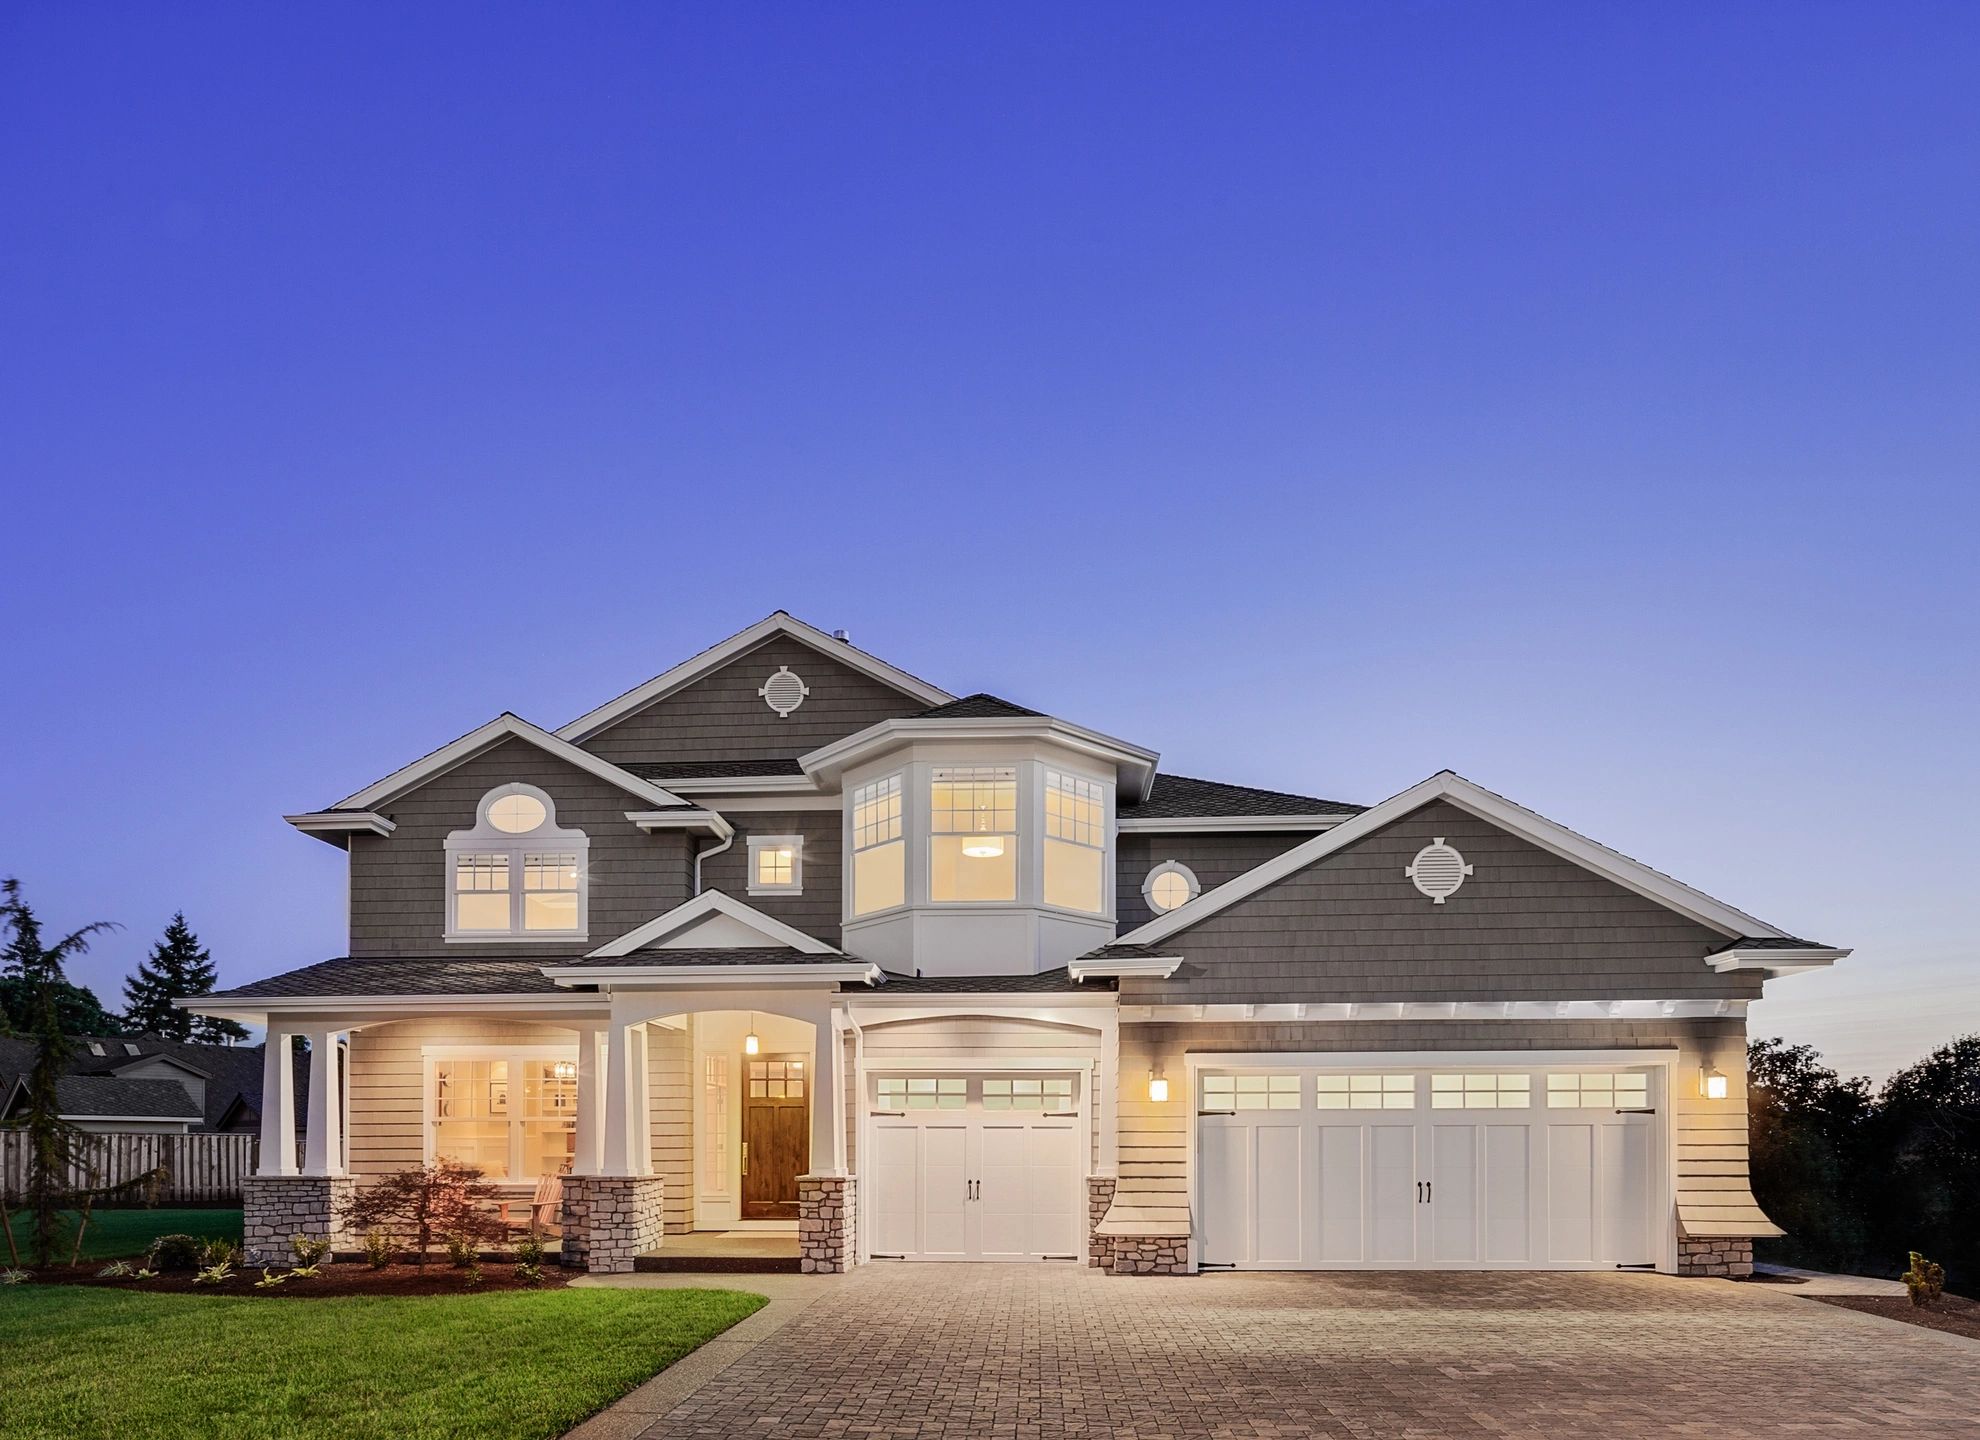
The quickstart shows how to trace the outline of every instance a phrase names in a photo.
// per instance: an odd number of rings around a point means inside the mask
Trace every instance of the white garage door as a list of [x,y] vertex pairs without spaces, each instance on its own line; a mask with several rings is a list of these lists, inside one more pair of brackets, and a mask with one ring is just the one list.
[[1586,1066],[1552,1069],[1511,1066],[1397,1071],[1244,1068],[1200,1073],[1196,1180],[1201,1263],[1242,1268],[1597,1268],[1653,1264],[1658,1256],[1655,1202],[1661,1141],[1657,1070]]
[[1077,1076],[1028,1073],[1023,1075],[881,1076],[871,1082],[870,1160],[862,1184],[871,1188],[862,1210],[871,1231],[870,1258],[918,1260],[1073,1260],[1082,1252],[1084,1114],[1078,1107]]

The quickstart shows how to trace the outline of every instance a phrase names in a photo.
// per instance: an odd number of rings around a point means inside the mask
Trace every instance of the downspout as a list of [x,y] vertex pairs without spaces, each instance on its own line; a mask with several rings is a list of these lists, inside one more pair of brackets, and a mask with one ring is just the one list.
[[695,851],[693,895],[698,896],[702,891],[702,866],[705,859],[721,853],[732,847],[736,837],[736,832],[732,830],[728,837],[718,844]]

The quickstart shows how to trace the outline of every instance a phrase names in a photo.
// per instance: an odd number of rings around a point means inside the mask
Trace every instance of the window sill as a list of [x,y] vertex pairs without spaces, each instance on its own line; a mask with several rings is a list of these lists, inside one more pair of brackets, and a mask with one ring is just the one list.
[[802,886],[759,887],[754,885],[747,887],[746,894],[751,896],[772,897],[793,897],[802,896]]
[[460,933],[447,933],[442,937],[448,944],[555,944],[588,943],[588,932],[534,932],[523,934],[504,932],[464,932]]

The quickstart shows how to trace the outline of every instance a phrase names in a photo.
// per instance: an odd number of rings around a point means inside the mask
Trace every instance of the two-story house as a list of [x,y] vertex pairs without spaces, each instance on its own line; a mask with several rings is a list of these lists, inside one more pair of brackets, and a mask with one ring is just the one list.
[[[519,1188],[563,1174],[566,1262],[620,1270],[688,1231],[781,1230],[814,1271],[876,1260],[1085,1260],[1130,1272],[1242,1267],[1739,1269],[1771,1226],[1747,1187],[1743,1017],[1769,977],[1831,964],[1848,952],[1800,939],[1444,770],[1371,807],[1170,775],[1152,748],[987,695],[956,696],[780,612],[552,732],[508,713],[291,825],[348,853],[349,955],[185,1004],[259,1025],[312,1040],[306,1149],[297,1167],[288,1105],[264,1105],[263,1170],[248,1187],[248,1243],[277,1248],[294,1229],[332,1230],[332,1205],[368,1177],[449,1155]],[[289,1067],[271,1061],[270,1096],[292,1086]]]

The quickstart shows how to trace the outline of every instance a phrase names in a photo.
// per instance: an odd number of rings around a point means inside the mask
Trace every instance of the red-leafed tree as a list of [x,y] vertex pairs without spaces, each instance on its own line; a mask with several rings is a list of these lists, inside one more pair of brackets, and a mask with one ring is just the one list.
[[480,1169],[443,1158],[430,1164],[389,1174],[358,1190],[340,1211],[345,1223],[358,1232],[381,1232],[413,1248],[416,1265],[422,1268],[435,1241],[445,1242],[449,1236],[463,1236],[478,1242],[493,1243],[505,1239],[505,1229],[491,1207],[498,1192],[483,1180]]

